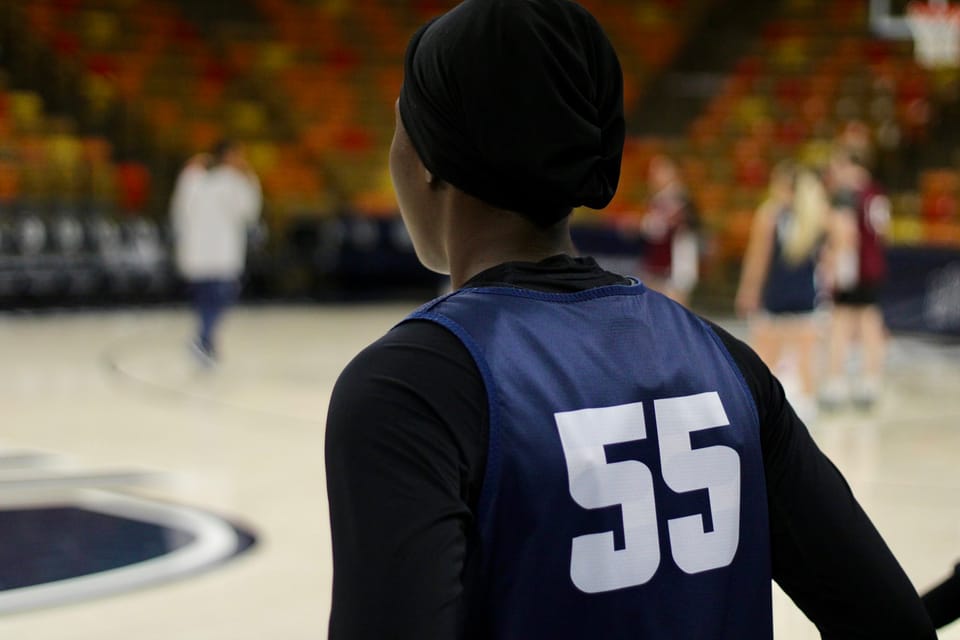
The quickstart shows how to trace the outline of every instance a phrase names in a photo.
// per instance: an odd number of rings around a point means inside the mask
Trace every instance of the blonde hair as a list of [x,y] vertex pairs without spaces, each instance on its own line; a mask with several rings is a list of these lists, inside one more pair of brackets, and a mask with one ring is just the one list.
[[[771,198],[767,201],[772,203],[773,188],[778,181],[790,180],[792,190],[791,221],[783,246],[783,255],[788,264],[796,265],[809,258],[824,235],[829,207],[829,200],[823,183],[815,173],[807,169],[800,167],[791,161],[784,161],[775,166],[771,175]],[[766,207],[770,215],[776,215],[776,207]]]

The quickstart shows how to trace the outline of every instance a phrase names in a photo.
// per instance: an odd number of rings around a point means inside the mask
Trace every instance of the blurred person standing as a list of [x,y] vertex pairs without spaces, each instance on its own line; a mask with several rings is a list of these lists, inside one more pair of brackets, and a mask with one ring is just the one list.
[[697,221],[697,211],[675,163],[669,156],[659,155],[651,159],[648,175],[650,197],[647,210],[638,221],[628,220],[622,228],[625,232],[642,236],[645,246],[640,266],[640,276],[645,285],[664,294],[682,304],[688,304],[691,293],[698,280],[699,260],[699,245],[696,233]]
[[198,319],[197,335],[191,344],[191,349],[204,365],[212,365],[217,359],[215,332],[225,312],[236,299],[245,265],[248,231],[259,217],[262,201],[260,183],[248,163],[242,145],[225,140],[217,143],[210,154],[198,154],[189,161],[178,178],[171,201],[171,214],[174,233],[177,269],[190,286],[193,305]]
[[735,303],[738,315],[749,318],[752,344],[765,363],[776,372],[782,368],[783,359],[788,356],[795,359],[800,395],[791,400],[802,419],[810,420],[815,416],[817,391],[817,354],[818,332],[814,314],[820,300],[817,265],[825,234],[829,203],[825,187],[814,172],[803,169],[790,160],[777,165],[771,174],[769,195],[755,214]]
[[[832,189],[833,209],[830,217],[825,255],[825,271],[830,280],[833,302],[829,343],[828,376],[821,394],[821,403],[828,408],[835,408],[849,398],[863,408],[870,408],[878,399],[884,367],[887,333],[879,303],[879,291],[886,277],[885,235],[890,223],[890,202],[880,186],[873,178],[864,158],[857,150],[844,147],[833,153],[829,170]],[[861,375],[857,376],[857,384],[851,388],[846,376],[851,347],[858,340],[861,347]]]

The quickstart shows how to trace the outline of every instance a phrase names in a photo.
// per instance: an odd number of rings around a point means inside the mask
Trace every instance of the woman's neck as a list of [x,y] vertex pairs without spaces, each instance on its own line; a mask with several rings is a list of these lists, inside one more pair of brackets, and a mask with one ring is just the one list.
[[500,264],[517,261],[536,262],[558,254],[576,255],[576,251],[570,235],[568,217],[547,228],[541,228],[518,214],[472,202],[456,210],[457,224],[449,226],[453,230],[446,239],[446,245],[451,281],[454,288],[458,288],[475,275]]

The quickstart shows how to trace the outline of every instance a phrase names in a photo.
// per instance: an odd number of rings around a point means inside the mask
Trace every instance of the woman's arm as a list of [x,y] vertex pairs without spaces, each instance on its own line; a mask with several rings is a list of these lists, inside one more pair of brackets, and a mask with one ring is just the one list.
[[925,606],[934,624],[938,629],[960,619],[960,564],[956,564],[952,575],[925,593],[922,598]]
[[334,574],[330,640],[459,638],[464,615],[462,575],[474,516],[470,505],[476,503],[486,457],[487,403],[482,379],[469,353],[454,336],[438,325],[421,321],[402,324],[359,355],[343,372],[335,387],[327,419],[326,470],[333,545]]
[[715,326],[715,330],[739,366],[757,403],[767,486],[774,579],[828,640],[895,638],[899,640],[935,640],[936,634],[917,592],[850,489],[840,472],[816,445],[786,399],[781,385],[749,347]]

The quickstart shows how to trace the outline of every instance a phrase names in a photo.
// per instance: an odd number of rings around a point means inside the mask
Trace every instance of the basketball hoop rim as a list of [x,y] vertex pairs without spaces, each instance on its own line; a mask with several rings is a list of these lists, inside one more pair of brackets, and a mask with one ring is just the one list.
[[960,22],[960,5],[948,4],[943,6],[914,0],[907,5],[906,10],[906,15],[908,19],[944,19],[948,21]]

